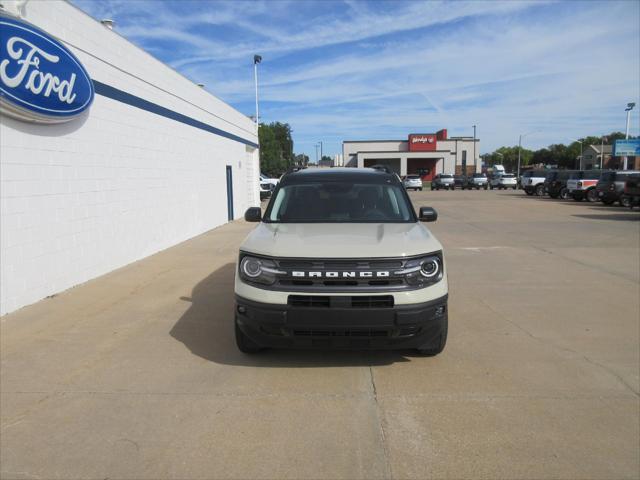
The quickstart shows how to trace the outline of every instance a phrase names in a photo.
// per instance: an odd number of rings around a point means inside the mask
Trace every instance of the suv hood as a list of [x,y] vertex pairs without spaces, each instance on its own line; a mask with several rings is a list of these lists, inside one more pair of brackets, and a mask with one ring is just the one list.
[[239,249],[248,252],[275,257],[306,258],[384,258],[419,255],[442,250],[442,245],[422,223],[383,223],[351,224],[341,223],[273,224],[261,222],[247,237]]

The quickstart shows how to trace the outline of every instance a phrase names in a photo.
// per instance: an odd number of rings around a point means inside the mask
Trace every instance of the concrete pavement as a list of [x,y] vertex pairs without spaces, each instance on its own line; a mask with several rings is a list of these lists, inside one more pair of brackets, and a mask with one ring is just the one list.
[[450,285],[450,340],[442,356],[424,359],[407,352],[335,352],[267,351],[253,357],[236,351],[232,327],[234,263],[240,241],[254,225],[238,221],[1,318],[0,478],[296,478],[638,478],[640,474],[640,331],[640,214],[623,209],[527,197],[521,192],[461,191],[411,192],[415,206],[434,205],[441,217],[431,227],[446,248]]

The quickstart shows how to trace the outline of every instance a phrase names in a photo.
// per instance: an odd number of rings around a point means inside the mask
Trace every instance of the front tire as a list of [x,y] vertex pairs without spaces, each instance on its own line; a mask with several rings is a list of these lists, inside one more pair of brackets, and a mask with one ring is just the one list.
[[417,351],[420,355],[427,356],[434,356],[440,354],[444,350],[446,343],[447,339],[448,327],[448,321],[449,320],[445,319],[442,331],[440,335],[437,340],[433,343],[417,349]]
[[599,198],[597,192],[595,188],[591,188],[591,189],[587,191],[586,196],[587,200],[591,203],[595,203],[599,201]]
[[235,335],[236,343],[238,348],[242,353],[251,354],[257,353],[264,349],[261,347],[244,334],[239,327],[236,319],[235,324]]
[[565,200],[569,198],[569,192],[568,188],[564,187],[565,188],[562,188],[559,195],[561,199]]
[[631,197],[630,197],[626,195],[622,195],[620,199],[620,205],[627,208],[632,208],[632,202]]
[[542,197],[544,194],[544,185],[539,185],[535,187],[535,192],[537,196]]

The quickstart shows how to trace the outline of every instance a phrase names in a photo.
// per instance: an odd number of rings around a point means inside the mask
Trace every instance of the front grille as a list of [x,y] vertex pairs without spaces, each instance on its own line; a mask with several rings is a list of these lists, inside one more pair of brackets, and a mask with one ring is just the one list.
[[394,306],[394,299],[392,295],[352,296],[316,296],[288,295],[288,305],[295,307],[310,308],[389,308]]
[[[386,289],[401,290],[409,287],[403,275],[396,275],[395,272],[402,269],[407,260],[403,259],[358,260],[350,259],[315,260],[301,259],[274,259],[279,270],[287,272],[283,275],[279,275],[274,286],[276,289],[305,291],[314,290],[329,292],[333,292],[349,290],[367,290]],[[296,277],[293,272],[321,272],[323,277]],[[325,272],[337,272],[337,278],[329,278],[324,275]],[[373,272],[373,277],[359,277],[360,272]],[[375,276],[379,272],[385,272],[389,276],[379,277]],[[343,276],[343,272],[349,272],[355,275],[347,277]]]
[[367,329],[343,329],[339,330],[297,329],[292,331],[294,336],[315,337],[386,337],[390,336],[391,330]]

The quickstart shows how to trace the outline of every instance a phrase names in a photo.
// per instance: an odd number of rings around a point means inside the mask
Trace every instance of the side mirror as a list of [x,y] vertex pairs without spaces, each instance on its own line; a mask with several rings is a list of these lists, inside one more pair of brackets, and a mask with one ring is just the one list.
[[262,218],[262,213],[260,207],[251,207],[246,210],[244,217],[245,221],[250,222],[260,222]]
[[434,208],[430,207],[420,207],[419,214],[419,220],[423,222],[433,222],[437,220],[438,216],[437,212]]

